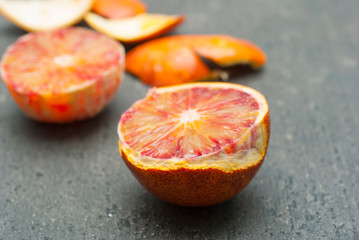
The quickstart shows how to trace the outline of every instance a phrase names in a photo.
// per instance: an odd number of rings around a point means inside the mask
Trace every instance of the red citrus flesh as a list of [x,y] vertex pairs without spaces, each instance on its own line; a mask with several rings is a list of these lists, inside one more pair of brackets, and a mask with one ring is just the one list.
[[28,116],[41,121],[50,122],[69,122],[93,116],[102,110],[114,96],[121,81],[124,68],[124,49],[119,43],[94,31],[83,28],[67,28],[54,31],[30,33],[20,38],[6,50],[1,62],[1,76],[15,100]]
[[[162,199],[176,204],[188,206],[201,206],[212,205],[226,200],[234,196],[246,186],[259,168],[264,158],[269,138],[269,116],[268,107],[264,97],[255,90],[237,84],[219,83],[193,83],[169,87],[152,89],[144,99],[138,101],[122,115],[118,128],[119,136],[119,148],[125,162],[140,183],[152,193]],[[217,183],[213,179],[223,181]]]
[[[207,88],[196,87],[189,90],[182,90],[160,94],[155,93],[151,95],[151,101],[146,101],[133,107],[123,115],[121,124],[126,126],[123,137],[124,142],[135,151],[141,155],[158,159],[181,158],[194,158],[220,151],[227,145],[233,144],[236,139],[240,138],[245,131],[251,128],[258,114],[258,104],[255,99],[245,92],[241,92],[235,89],[214,89],[209,92]],[[234,116],[240,120],[233,121]],[[168,104],[162,104],[165,100]],[[237,151],[234,147],[231,151]]]

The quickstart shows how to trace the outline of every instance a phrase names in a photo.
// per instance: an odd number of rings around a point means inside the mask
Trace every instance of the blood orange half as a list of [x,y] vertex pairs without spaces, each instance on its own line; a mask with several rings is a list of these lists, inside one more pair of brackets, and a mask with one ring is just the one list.
[[119,143],[120,152],[125,162],[139,182],[153,194],[166,201],[185,206],[206,206],[216,204],[229,199],[237,194],[247,185],[258,170],[264,158],[268,144],[270,127],[268,104],[262,94],[250,88],[235,84],[234,83],[194,83],[151,89],[145,98],[138,101],[123,114],[118,125]]
[[54,31],[30,33],[23,36],[7,49],[2,59],[1,66],[1,76],[14,99],[20,107],[29,117],[46,122],[69,122],[94,116],[106,106],[114,96],[120,84],[124,70],[124,50],[121,44],[97,32],[83,28],[67,28]]

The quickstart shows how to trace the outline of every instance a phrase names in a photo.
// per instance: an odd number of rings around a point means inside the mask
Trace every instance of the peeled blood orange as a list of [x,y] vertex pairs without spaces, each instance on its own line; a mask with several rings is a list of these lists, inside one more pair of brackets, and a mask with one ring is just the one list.
[[268,105],[263,95],[253,89],[237,84],[213,83],[194,83],[151,89],[146,97],[132,105],[122,116],[118,125],[119,143],[119,149],[124,161],[139,182],[153,194],[163,200],[183,206],[207,206],[217,204],[227,200],[239,193],[250,181],[258,170],[265,156],[270,134],[270,125]]
[[120,43],[94,31],[83,28],[75,27],[52,31],[29,33],[19,38],[14,44],[7,48],[1,63],[1,77],[5,83],[14,99],[27,116],[40,121],[49,122],[70,122],[91,117],[100,112],[110,101],[114,96],[121,82],[124,70],[124,49]]

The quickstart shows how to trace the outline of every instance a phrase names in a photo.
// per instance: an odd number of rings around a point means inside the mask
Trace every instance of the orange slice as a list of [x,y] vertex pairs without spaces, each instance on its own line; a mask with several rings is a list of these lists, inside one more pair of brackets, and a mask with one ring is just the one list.
[[185,206],[204,206],[213,205],[227,200],[239,193],[250,181],[258,170],[265,156],[270,134],[270,126],[268,105],[262,94],[250,88],[241,85],[226,83],[215,83],[193,83],[167,87],[151,89],[146,97],[132,105],[122,116],[118,125],[119,143],[119,149],[126,164],[141,184],[157,197],[172,203]]
[[39,31],[52,30],[72,25],[82,20],[84,14],[90,10],[93,4],[93,0],[35,0],[28,1],[18,0],[0,0],[0,12],[13,23],[23,29],[29,31]]
[[53,31],[30,33],[21,37],[5,51],[1,64],[1,77],[5,83],[14,99],[27,116],[37,120],[47,122],[69,122],[94,116],[106,106],[114,96],[121,81],[124,69],[124,48],[116,41],[94,31],[83,28],[67,28]]
[[118,19],[132,17],[141,13],[145,13],[147,9],[146,4],[139,0],[95,0],[92,10],[96,13],[104,17],[114,19]]
[[249,65],[254,69],[259,69],[266,63],[266,55],[258,46],[248,41],[224,35],[180,35],[178,36],[171,36],[153,40],[138,46],[127,53],[126,60],[126,70],[140,78],[145,83],[154,86],[165,86],[184,83],[210,79],[227,78],[229,73],[222,69],[211,69],[202,61],[200,57],[206,58],[213,61],[222,68],[238,65]]
[[140,14],[130,18],[120,19],[107,19],[100,16],[94,13],[86,13],[85,18],[86,22],[93,28],[98,31],[103,33],[122,42],[129,43],[133,43],[146,40],[157,36],[165,33],[171,30],[184,21],[184,16],[179,15],[173,16],[157,14]]

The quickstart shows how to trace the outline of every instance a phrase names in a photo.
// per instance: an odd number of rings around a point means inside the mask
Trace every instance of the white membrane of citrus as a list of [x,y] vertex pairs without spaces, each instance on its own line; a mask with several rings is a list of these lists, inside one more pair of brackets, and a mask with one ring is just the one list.
[[187,124],[194,121],[199,120],[201,117],[199,113],[194,109],[188,109],[190,110],[183,111],[180,116],[180,124]]
[[64,54],[60,55],[54,58],[53,60],[56,65],[60,67],[68,67],[73,66],[75,65],[75,61],[73,56],[68,54]]
[[[121,132],[121,123],[119,124],[118,131],[120,139],[119,143],[122,151],[124,151],[128,157],[129,161],[136,166],[143,169],[150,169],[152,168],[166,170],[171,170],[183,168],[190,169],[203,169],[212,168],[230,172],[234,170],[244,169],[258,164],[264,157],[269,136],[269,130],[262,119],[268,114],[268,107],[265,98],[258,92],[252,89],[241,86],[238,89],[249,94],[256,99],[259,107],[257,116],[253,124],[240,138],[235,141],[238,148],[243,147],[243,149],[230,154],[227,153],[225,148],[218,152],[193,158],[179,158],[175,157],[168,159],[160,159],[142,155],[131,147],[127,145]],[[174,87],[178,91],[182,89],[198,87],[228,88],[236,88],[236,84],[213,83],[204,85],[203,83],[199,83],[195,84],[186,84],[177,86],[154,89],[157,94],[173,91]],[[187,124],[193,121],[200,119],[200,116],[195,109],[191,109],[182,113],[179,118],[181,124]],[[251,144],[254,140],[255,144]]]
[[0,0],[0,10],[3,14],[16,23],[30,30],[36,31],[45,30],[50,30],[70,25],[81,18],[92,6],[92,0]]
[[97,14],[93,13],[86,13],[85,18],[86,22],[92,27],[98,31],[115,38],[119,40],[128,41],[139,38],[145,37],[155,33],[176,22],[179,16],[173,16],[157,14],[148,14],[146,13],[137,15],[133,17],[122,19],[108,19],[104,18]]

